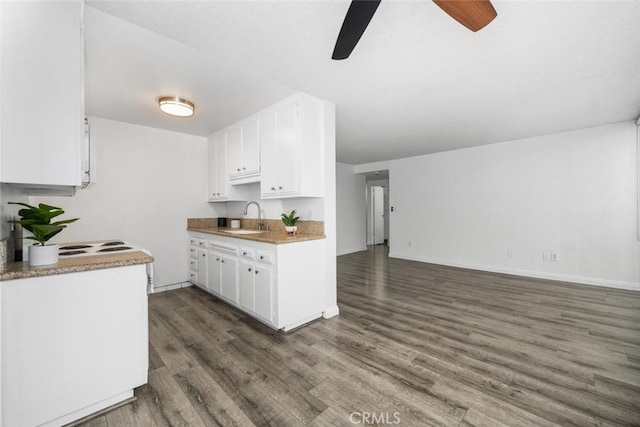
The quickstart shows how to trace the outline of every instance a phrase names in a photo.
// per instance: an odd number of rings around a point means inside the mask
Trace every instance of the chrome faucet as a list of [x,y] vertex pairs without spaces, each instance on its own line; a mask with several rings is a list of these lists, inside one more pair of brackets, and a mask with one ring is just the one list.
[[250,201],[252,202],[248,202],[244,209],[243,214],[243,215],[247,215],[248,211],[248,207],[252,204],[256,205],[258,209],[258,213],[257,230],[261,230],[263,229],[263,225],[261,217],[261,208],[258,202],[254,201]]

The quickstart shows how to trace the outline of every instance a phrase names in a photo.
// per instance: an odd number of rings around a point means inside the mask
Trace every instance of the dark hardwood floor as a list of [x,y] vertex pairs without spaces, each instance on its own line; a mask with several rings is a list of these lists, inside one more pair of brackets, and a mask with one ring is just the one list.
[[317,322],[286,335],[277,333],[194,287],[150,296],[150,383],[136,390],[137,401],[89,421],[84,426],[248,426],[252,425],[299,426],[399,425],[404,426],[537,426],[566,425],[589,426],[640,425],[640,293],[465,270],[387,258],[385,246],[377,246],[365,252],[338,257],[338,297],[341,316]]

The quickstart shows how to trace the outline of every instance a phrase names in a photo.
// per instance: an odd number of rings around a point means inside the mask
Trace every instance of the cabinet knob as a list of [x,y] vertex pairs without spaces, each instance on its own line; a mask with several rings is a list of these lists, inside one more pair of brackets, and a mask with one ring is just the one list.
[[275,191],[275,187],[271,187],[271,191]]
[[256,276],[259,272],[258,270],[255,270],[255,271]]
[[202,254],[202,257],[206,257],[206,254]]
[[250,272],[253,270],[250,268],[248,268],[248,271]]
[[244,167],[242,167],[242,170],[246,170],[246,168]]
[[236,172],[240,172],[240,168],[235,169],[238,171]]
[[283,190],[283,187],[281,186],[279,186],[279,190]]
[[224,260],[221,260],[221,263],[224,263]]
[[264,256],[261,255],[260,258],[262,261],[264,258]]
[[247,254],[247,252],[245,251],[243,251],[243,255],[246,256]]
[[220,258],[216,258],[216,261],[220,261]]

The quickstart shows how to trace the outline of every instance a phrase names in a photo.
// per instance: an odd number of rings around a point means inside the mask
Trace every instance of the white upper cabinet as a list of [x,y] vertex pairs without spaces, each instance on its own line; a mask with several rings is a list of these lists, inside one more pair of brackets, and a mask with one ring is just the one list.
[[241,125],[242,135],[242,173],[245,175],[254,175],[259,174],[261,170],[260,157],[260,148],[258,131],[259,127],[259,123],[257,117],[246,122]]
[[258,137],[258,118],[253,118],[239,124],[237,127],[230,128],[226,133],[227,137],[229,176],[230,180],[237,180],[242,179],[242,183],[255,182],[259,181],[260,171],[260,145]]
[[84,135],[83,75],[82,2],[78,1],[42,2],[0,2],[1,18],[0,124],[1,128],[0,141],[0,182],[53,186],[80,186],[82,182],[82,147]]
[[225,134],[217,135],[209,139],[208,144],[208,169],[209,183],[208,187],[209,191],[208,200],[226,200],[228,195],[227,189],[226,152],[226,143]]
[[[209,137],[209,201],[250,200],[253,196],[247,194],[248,190],[243,184],[260,182],[261,198],[266,199],[297,197],[324,197],[324,164],[326,144],[325,102],[305,94],[299,93],[271,106],[256,114]],[[217,143],[213,141],[226,140],[226,149],[213,151]]]
[[228,173],[230,177],[236,177],[242,175],[242,131],[240,127],[232,128],[223,134],[226,136],[228,149],[227,158],[229,169]]
[[228,160],[227,155],[227,139],[230,134],[226,133],[219,133],[208,138],[208,175],[209,176],[207,201],[214,201],[246,200],[247,196],[241,193],[242,189],[230,186],[227,169]]
[[324,119],[322,101],[300,94],[281,102],[260,115],[260,123],[261,167],[261,198],[310,197],[322,197],[324,193],[324,175],[323,171],[324,157]]

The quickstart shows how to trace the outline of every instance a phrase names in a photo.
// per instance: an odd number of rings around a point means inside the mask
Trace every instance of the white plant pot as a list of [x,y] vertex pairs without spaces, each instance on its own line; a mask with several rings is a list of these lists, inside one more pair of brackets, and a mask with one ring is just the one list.
[[38,266],[49,265],[58,263],[58,257],[59,249],[58,244],[48,244],[43,246],[38,244],[36,245],[30,245],[28,248],[28,260],[30,266]]
[[285,226],[285,230],[289,233],[293,233],[293,232],[297,231],[297,226]]

